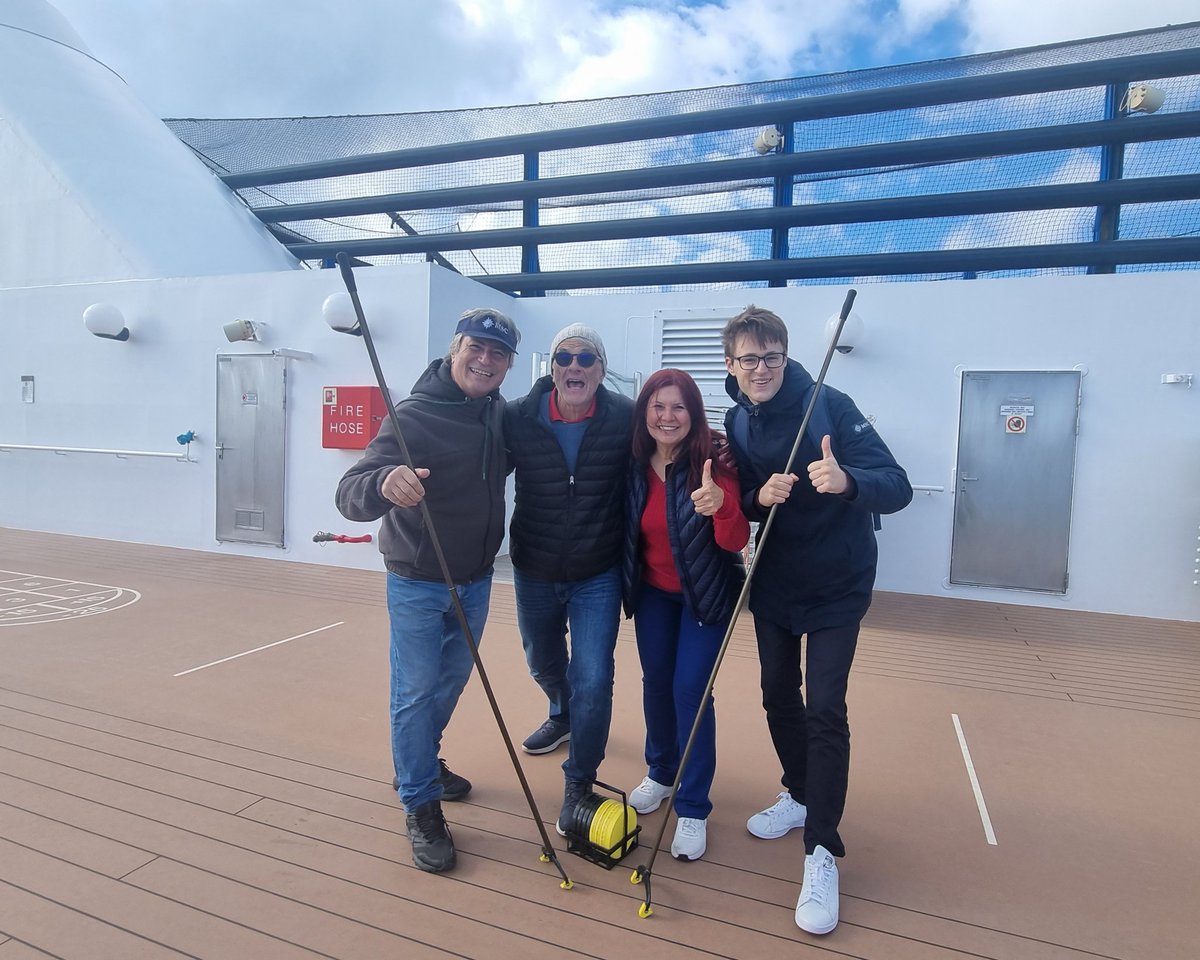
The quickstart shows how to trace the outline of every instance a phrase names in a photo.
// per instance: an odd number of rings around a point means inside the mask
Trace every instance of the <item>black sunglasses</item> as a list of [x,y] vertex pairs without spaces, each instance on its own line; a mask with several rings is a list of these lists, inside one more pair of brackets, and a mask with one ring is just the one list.
[[559,366],[565,368],[570,366],[573,359],[577,359],[581,368],[591,368],[598,358],[597,354],[585,351],[575,354],[565,351],[558,351],[553,356],[554,363]]

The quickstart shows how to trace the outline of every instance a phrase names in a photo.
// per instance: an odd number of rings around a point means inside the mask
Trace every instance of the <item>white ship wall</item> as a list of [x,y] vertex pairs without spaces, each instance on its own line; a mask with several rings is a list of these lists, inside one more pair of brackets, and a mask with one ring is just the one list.
[[[855,310],[867,325],[866,340],[852,354],[835,356],[827,382],[851,394],[877,427],[916,485],[945,488],[941,493],[918,493],[906,511],[883,520],[879,589],[1200,622],[1200,539],[1200,388],[1160,382],[1163,373],[1200,373],[1200,272],[861,285]],[[8,333],[0,359],[0,444],[183,452],[175,436],[195,429],[194,463],[99,454],[0,450],[0,526],[363,568],[380,567],[375,545],[315,545],[310,538],[318,530],[358,534],[374,528],[341,520],[333,505],[333,487],[358,452],[321,448],[321,387],[374,382],[362,340],[333,333],[320,318],[323,298],[343,289],[338,271],[331,270],[0,289],[0,328]],[[1084,368],[1068,592],[1065,597],[948,585],[960,369],[1069,369]],[[433,265],[358,269],[360,293],[393,393],[403,395],[429,360],[443,353],[461,310],[485,304],[510,312],[524,331],[520,356],[503,389],[511,399],[529,389],[532,351],[546,351],[553,333],[568,322],[585,321],[603,333],[612,369],[626,373],[658,369],[655,311],[694,308],[739,309],[751,300],[775,310],[790,323],[792,355],[816,371],[824,353],[824,323],[845,295],[843,286],[733,291],[512,299]],[[276,347],[311,352],[312,360],[289,360],[285,548],[215,542],[215,355],[266,352]],[[123,310],[132,336],[126,343],[96,339],[81,324],[82,310],[95,301],[111,303]],[[228,344],[220,328],[236,317],[266,322],[265,342]],[[21,377],[35,377],[34,403],[22,402]]]
[[5,0],[0,5],[0,288],[96,280],[247,273],[299,268],[299,264],[229,189],[131,93],[123,80],[95,58],[59,12],[43,0]]

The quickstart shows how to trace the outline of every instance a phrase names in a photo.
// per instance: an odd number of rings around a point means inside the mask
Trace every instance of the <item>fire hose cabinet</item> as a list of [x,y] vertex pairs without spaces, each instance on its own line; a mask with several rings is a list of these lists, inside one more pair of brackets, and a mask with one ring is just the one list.
[[322,417],[322,447],[327,448],[364,449],[378,432],[387,413],[387,407],[381,390],[376,386],[327,386],[323,388]]

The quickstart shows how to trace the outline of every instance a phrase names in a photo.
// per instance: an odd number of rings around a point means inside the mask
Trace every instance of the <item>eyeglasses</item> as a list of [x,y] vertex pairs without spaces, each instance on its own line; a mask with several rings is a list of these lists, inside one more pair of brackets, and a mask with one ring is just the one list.
[[786,354],[781,352],[773,352],[763,355],[748,354],[733,358],[743,370],[750,371],[757,369],[760,362],[764,363],[768,369],[775,369],[783,366],[787,358]]
[[585,368],[590,368],[596,362],[598,358],[597,354],[585,351],[575,354],[565,351],[560,351],[553,354],[553,359],[556,365],[565,368],[570,366],[573,360],[577,360],[580,367]]

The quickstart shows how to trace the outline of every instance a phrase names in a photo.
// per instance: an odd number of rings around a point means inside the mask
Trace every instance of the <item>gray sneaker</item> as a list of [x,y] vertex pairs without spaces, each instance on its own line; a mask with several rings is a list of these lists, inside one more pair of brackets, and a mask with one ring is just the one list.
[[672,785],[661,784],[646,776],[643,780],[628,796],[628,803],[638,814],[648,814],[654,812],[671,793]]
[[676,860],[695,861],[700,859],[706,851],[706,819],[679,817],[673,841],[671,845],[671,854]]
[[552,719],[548,719],[522,742],[522,748],[526,753],[536,755],[545,754],[553,751],[570,740],[570,723]]

